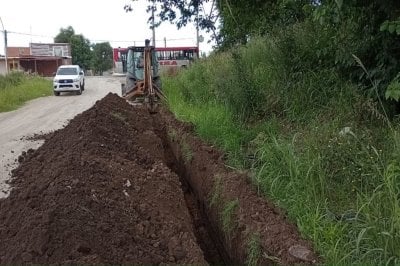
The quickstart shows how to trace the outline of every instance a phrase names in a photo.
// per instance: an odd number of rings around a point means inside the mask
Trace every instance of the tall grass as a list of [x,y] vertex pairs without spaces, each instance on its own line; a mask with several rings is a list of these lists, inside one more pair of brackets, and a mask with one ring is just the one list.
[[5,76],[0,75],[0,112],[5,112],[9,111],[14,110],[21,106],[26,102],[32,99],[44,96],[52,95],[51,81],[45,79],[37,76],[26,75],[20,72],[13,72]]
[[184,90],[178,89],[173,78],[163,80],[164,87],[168,88],[168,105],[178,118],[184,121],[191,122],[196,126],[196,130],[201,137],[213,144],[217,145],[225,150],[230,155],[230,159],[233,165],[238,166],[241,162],[241,140],[243,139],[244,131],[239,124],[234,121],[232,112],[230,111],[222,105],[218,104],[210,98],[202,103],[191,103],[185,101]]
[[[318,67],[312,67],[306,57],[312,57],[312,34],[301,34],[294,30],[290,36],[271,36],[267,39],[254,39],[247,46],[235,48],[230,52],[215,55],[194,65],[173,78],[164,77],[165,90],[171,110],[181,119],[193,123],[201,137],[222,148],[228,155],[231,166],[250,168],[259,193],[273,199],[279,205],[287,210],[291,219],[296,222],[303,235],[314,241],[316,248],[327,264],[383,264],[399,264],[400,254],[400,141],[398,127],[388,128],[375,105],[358,92],[357,86],[344,80],[333,70],[322,64]],[[287,51],[288,39],[292,48]]]

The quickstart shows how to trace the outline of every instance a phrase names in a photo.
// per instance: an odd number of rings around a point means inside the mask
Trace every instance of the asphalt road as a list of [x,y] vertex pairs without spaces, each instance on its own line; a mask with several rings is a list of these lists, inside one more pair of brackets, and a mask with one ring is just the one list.
[[85,91],[80,95],[76,95],[69,93],[62,93],[61,96],[52,96],[39,98],[29,102],[17,110],[5,113],[0,113],[0,198],[8,196],[9,190],[9,186],[4,182],[10,178],[10,171],[17,166],[16,160],[21,153],[31,148],[35,149],[42,145],[44,141],[29,141],[25,138],[37,134],[41,134],[53,131],[64,127],[71,118],[93,106],[95,102],[111,92],[120,94],[120,85],[124,78],[122,77],[86,77],[85,82]]

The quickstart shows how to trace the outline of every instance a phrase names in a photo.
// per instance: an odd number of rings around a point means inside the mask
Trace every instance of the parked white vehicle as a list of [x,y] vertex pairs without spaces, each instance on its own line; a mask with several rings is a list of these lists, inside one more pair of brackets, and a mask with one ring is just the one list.
[[76,92],[76,94],[80,95],[84,89],[85,84],[84,73],[82,69],[77,65],[63,65],[59,67],[53,80],[53,85],[54,95],[59,96],[61,92]]

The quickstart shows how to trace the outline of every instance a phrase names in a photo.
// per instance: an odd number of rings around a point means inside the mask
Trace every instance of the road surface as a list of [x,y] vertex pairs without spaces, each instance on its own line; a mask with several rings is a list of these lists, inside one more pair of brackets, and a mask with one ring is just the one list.
[[93,106],[95,102],[111,92],[120,94],[121,82],[125,79],[122,77],[85,77],[85,91],[80,95],[76,95],[69,93],[62,93],[61,96],[52,96],[39,98],[29,102],[17,110],[5,113],[0,113],[0,198],[7,197],[9,190],[9,186],[5,183],[10,177],[10,171],[17,166],[16,160],[21,153],[31,148],[37,149],[44,141],[29,141],[24,138],[37,134],[41,134],[53,131],[66,125],[70,119],[74,118],[78,114]]

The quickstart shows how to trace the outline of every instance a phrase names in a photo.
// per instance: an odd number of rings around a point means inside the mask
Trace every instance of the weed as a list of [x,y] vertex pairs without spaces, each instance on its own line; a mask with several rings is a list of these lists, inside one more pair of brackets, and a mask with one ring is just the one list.
[[185,163],[190,163],[193,157],[193,152],[188,142],[183,138],[181,141],[181,148],[183,156]]
[[225,204],[223,209],[221,213],[222,227],[223,230],[228,237],[234,229],[235,227],[235,219],[234,221],[235,212],[239,206],[239,202],[237,198],[234,200],[230,201]]
[[4,76],[2,75],[0,75],[0,89],[4,89],[8,87],[14,87],[20,84],[25,80],[26,80],[26,76],[21,72],[11,72],[11,73]]
[[246,264],[250,266],[254,266],[260,264],[258,263],[262,252],[260,242],[260,237],[258,233],[251,233],[248,239],[247,248],[247,257]]
[[127,119],[122,113],[116,112],[111,112],[111,116],[112,116],[117,119],[123,122],[123,123],[127,123],[126,120]]
[[173,129],[169,129],[168,133],[167,133],[170,140],[170,141],[174,142],[178,140],[178,135],[177,131]]
[[51,81],[37,76],[31,76],[18,72],[13,72],[5,76],[0,75],[0,112],[4,112],[14,110],[21,106],[26,102],[39,97],[48,96],[52,94],[52,90]]
[[215,175],[214,178],[214,184],[212,192],[211,191],[210,204],[209,202],[210,207],[216,207],[220,204],[221,200],[222,190],[223,190],[222,183],[222,179],[219,175]]

